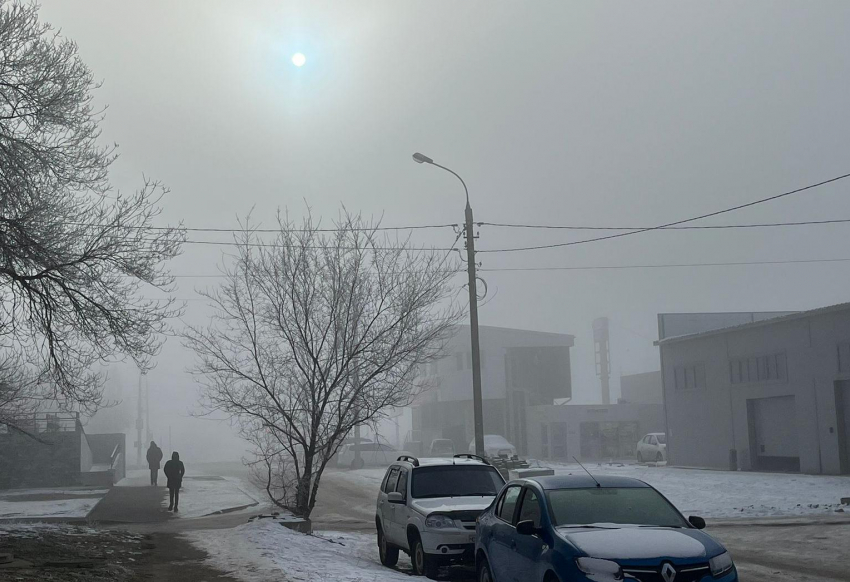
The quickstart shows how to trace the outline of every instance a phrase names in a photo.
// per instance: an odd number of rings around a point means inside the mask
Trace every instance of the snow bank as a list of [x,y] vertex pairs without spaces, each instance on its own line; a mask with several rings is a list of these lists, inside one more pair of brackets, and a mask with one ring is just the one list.
[[[309,536],[294,532],[269,519],[255,521],[229,530],[192,531],[185,534],[192,543],[209,554],[209,564],[244,582],[261,582],[281,580],[328,582],[409,582],[410,576],[402,572],[384,567],[379,563],[375,535],[327,532]],[[406,559],[403,555],[400,559],[403,565]]]
[[0,494],[0,520],[31,519],[84,519],[107,492],[107,490],[77,489],[22,489],[6,492]]

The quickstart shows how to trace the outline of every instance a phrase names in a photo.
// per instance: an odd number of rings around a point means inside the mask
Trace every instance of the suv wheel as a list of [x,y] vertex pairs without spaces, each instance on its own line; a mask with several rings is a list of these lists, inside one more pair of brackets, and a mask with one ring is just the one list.
[[361,458],[359,459],[355,459],[351,461],[350,468],[354,470],[361,469],[363,469],[365,465],[365,461]]
[[436,579],[438,575],[439,565],[437,559],[427,554],[424,550],[421,539],[417,534],[412,545],[411,559],[413,567],[414,574],[419,576],[423,575],[430,579]]
[[387,567],[393,567],[397,564],[399,556],[399,548],[389,543],[384,536],[382,529],[379,524],[377,532],[377,540],[379,551],[380,560],[382,564]]

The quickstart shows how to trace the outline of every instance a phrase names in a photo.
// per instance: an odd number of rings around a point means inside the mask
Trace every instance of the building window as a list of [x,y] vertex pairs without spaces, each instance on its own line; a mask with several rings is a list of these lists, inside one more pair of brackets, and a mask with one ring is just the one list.
[[783,382],[787,380],[787,371],[786,356],[783,352],[769,355],[734,359],[730,360],[730,381],[732,385],[739,384],[773,382]]
[[850,342],[846,343],[842,343],[838,345],[838,369],[840,373],[850,373]]
[[701,363],[675,367],[675,388],[678,390],[691,390],[705,387],[706,383],[705,372],[705,366]]

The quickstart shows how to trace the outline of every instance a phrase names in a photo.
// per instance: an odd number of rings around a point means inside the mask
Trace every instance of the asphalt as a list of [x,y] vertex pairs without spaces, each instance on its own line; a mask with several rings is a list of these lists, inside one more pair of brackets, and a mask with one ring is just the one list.
[[140,486],[128,486],[126,487],[112,487],[107,494],[97,505],[89,515],[88,519],[99,523],[110,524],[130,524],[163,523],[172,519],[173,515],[162,506],[162,501],[168,496],[166,487]]

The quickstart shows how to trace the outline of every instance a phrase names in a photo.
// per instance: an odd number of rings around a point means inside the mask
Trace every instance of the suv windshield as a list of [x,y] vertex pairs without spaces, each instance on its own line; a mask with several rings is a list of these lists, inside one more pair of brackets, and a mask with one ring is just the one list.
[[687,524],[675,508],[654,489],[647,487],[639,488],[596,488],[549,490],[547,494],[555,525],[562,526],[601,524],[625,524],[666,527],[686,527]]
[[472,496],[495,496],[504,484],[502,477],[492,466],[448,465],[446,466],[422,467],[413,470],[411,489],[412,498],[426,498]]

